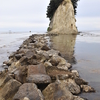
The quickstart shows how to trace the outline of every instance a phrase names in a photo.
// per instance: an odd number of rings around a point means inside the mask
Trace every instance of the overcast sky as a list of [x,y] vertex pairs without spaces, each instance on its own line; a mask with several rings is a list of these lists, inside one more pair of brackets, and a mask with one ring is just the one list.
[[[44,32],[46,31],[49,24],[49,20],[50,19],[46,18],[46,13],[47,7],[50,1],[51,0],[0,0],[0,32],[4,31],[8,31],[11,30],[12,32],[23,31],[29,31]],[[77,25],[79,31],[96,30],[100,30],[100,0],[80,0],[78,4],[77,14],[76,17],[77,21],[76,25]]]

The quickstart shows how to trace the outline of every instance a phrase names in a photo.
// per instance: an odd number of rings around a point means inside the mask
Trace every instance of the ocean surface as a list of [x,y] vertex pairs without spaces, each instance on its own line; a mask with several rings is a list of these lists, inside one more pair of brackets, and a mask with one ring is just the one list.
[[73,65],[72,69],[75,69],[79,71],[79,73],[80,77],[86,80],[89,84],[90,85],[96,90],[96,93],[86,93],[80,94],[81,97],[86,98],[89,100],[100,100],[100,31],[92,31],[87,32],[83,32],[78,35],[64,35],[52,37],[51,35],[50,39],[51,37],[51,47],[54,49],[59,50],[64,58]]
[[[84,93],[79,96],[89,99],[87,100],[100,100],[100,31],[89,31],[87,32],[83,32],[78,35],[66,35],[54,36],[49,37],[51,41],[50,44],[51,47],[60,51],[63,57],[69,62],[73,65],[73,69],[75,69],[79,71],[80,77],[86,80],[91,86],[95,88],[96,92],[97,93]],[[0,33],[0,65],[1,67],[3,62],[3,61],[7,60],[9,55],[13,52],[17,50],[20,45],[21,45],[23,41],[29,37],[30,35],[35,34],[39,34],[34,32],[35,33]],[[0,67],[0,70],[4,70],[2,69],[4,68]]]
[[[39,34],[37,33],[33,32],[35,33],[0,33],[0,65],[1,67],[4,61],[8,60],[8,58],[11,53],[16,51],[25,39],[27,39],[30,35],[35,34]],[[2,69],[4,68],[0,67],[0,70],[4,70]]]

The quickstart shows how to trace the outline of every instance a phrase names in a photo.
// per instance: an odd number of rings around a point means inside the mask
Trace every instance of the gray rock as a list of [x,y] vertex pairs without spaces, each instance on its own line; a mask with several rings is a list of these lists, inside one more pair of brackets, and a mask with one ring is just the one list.
[[45,90],[42,91],[42,92],[44,96],[45,100],[73,100],[74,97],[73,96],[71,92],[62,84],[58,82],[54,82],[56,83],[52,83],[48,85],[45,89]]
[[44,98],[41,92],[34,83],[26,83],[24,84],[20,87],[18,91],[13,98],[13,100],[44,100]]
[[82,79],[77,77],[76,79],[75,77],[75,83],[79,85],[87,85],[89,83],[87,82],[86,81]]
[[49,77],[46,73],[46,72],[45,68],[43,64],[38,64],[40,65],[32,65],[28,66],[28,71],[27,82],[31,83],[35,82],[33,83],[50,83],[51,81],[50,75]]
[[9,80],[0,90],[0,100],[12,100],[12,98],[18,90],[21,85],[21,83],[13,79]]
[[26,82],[27,72],[27,67],[23,66],[19,66],[13,73],[14,73],[14,78],[18,81],[22,83],[25,83]]
[[50,58],[50,62],[53,66],[57,66],[58,69],[65,70],[67,71],[69,67],[70,68],[71,68],[71,64],[67,63],[65,59],[57,55],[53,55],[51,59]]
[[79,74],[77,70],[72,70],[71,72],[77,77],[79,77]]
[[44,50],[47,51],[51,49],[46,45],[44,45],[41,49],[42,50]]
[[7,73],[2,72],[2,74],[0,76],[0,87],[3,87],[8,81],[12,79],[8,74],[7,76]]
[[48,55],[51,57],[54,55],[61,55],[59,51],[51,49],[52,50],[47,51]]
[[23,53],[21,54],[15,54],[15,58],[18,60],[25,54]]
[[65,80],[61,81],[61,83],[62,81],[69,90],[72,94],[79,94],[81,92],[80,87],[76,84],[74,80],[70,79]]
[[91,92],[95,92],[94,88],[90,87],[92,86],[85,85],[81,85],[81,87],[82,91],[87,93]]

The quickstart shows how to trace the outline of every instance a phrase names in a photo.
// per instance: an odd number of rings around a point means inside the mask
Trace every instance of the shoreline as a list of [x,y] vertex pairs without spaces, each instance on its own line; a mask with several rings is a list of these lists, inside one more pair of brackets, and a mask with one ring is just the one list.
[[[50,35],[43,34],[45,35],[34,35],[30,36],[27,40],[25,40],[18,50],[12,55],[9,56],[9,61],[8,61],[4,63],[6,67],[5,70],[6,71],[1,72],[1,74],[0,76],[4,74],[4,78],[5,80],[7,76],[12,77],[11,79],[15,80],[18,82],[20,82],[20,86],[18,87],[17,87],[18,92],[16,92],[14,91],[16,90],[8,91],[13,92],[11,91],[15,92],[14,95],[13,94],[13,100],[15,100],[14,98],[20,98],[20,94],[18,94],[19,91],[23,91],[18,88],[21,87],[25,85],[30,84],[29,86],[32,84],[38,85],[36,86],[41,88],[38,88],[40,92],[39,92],[41,96],[38,97],[42,99],[40,100],[47,100],[51,99],[50,97],[54,98],[55,97],[51,95],[51,96],[47,94],[51,94],[50,92],[50,88],[54,88],[55,90],[52,89],[51,91],[55,94],[57,98],[62,98],[64,96],[65,98],[69,98],[70,95],[70,99],[68,100],[72,100],[72,98],[75,100],[86,100],[81,98],[78,96],[74,96],[81,93],[82,92],[94,92],[95,90],[86,84],[89,84],[82,79],[81,79],[77,70],[71,70],[71,64],[66,62],[66,61],[61,55],[59,51],[51,49],[48,45],[48,42],[46,38],[45,37]],[[60,91],[62,95],[59,97],[59,95],[55,93],[58,91]],[[9,81],[2,87],[2,91]],[[24,93],[23,97],[24,99],[26,95]],[[8,70],[6,65],[9,65]],[[69,92],[69,95],[66,94],[66,90],[68,94]],[[31,92],[29,91],[28,91],[29,93]],[[63,92],[63,93],[61,92],[62,90]],[[31,97],[27,98],[30,99],[30,98]],[[34,71],[35,69],[35,73]],[[4,84],[3,82],[2,84]],[[55,89],[57,88],[57,90]],[[57,84],[57,87],[56,86]],[[44,89],[41,89],[42,88]],[[16,96],[17,95],[19,96]]]

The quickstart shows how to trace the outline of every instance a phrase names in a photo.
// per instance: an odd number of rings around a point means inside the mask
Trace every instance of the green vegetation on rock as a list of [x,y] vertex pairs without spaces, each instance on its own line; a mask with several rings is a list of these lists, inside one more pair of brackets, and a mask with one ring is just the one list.
[[71,0],[74,8],[74,12],[75,16],[77,12],[76,10],[77,6],[77,2],[80,0]]
[[[58,7],[64,0],[50,0],[49,6],[47,8],[47,14],[46,14],[49,19],[51,20],[55,12]],[[74,8],[74,12],[76,16],[76,14],[77,2],[80,0],[71,0]]]

